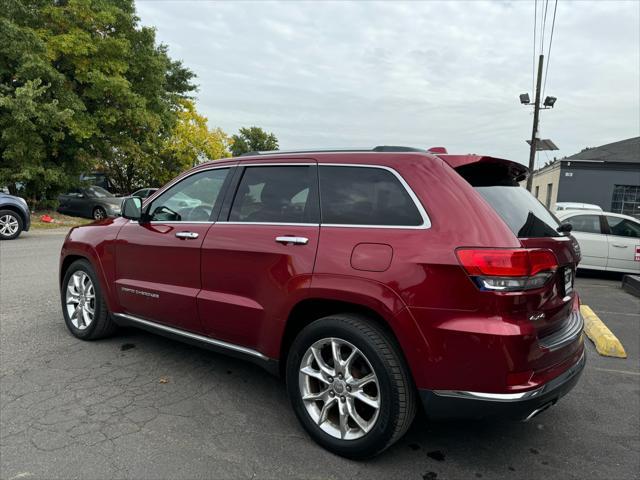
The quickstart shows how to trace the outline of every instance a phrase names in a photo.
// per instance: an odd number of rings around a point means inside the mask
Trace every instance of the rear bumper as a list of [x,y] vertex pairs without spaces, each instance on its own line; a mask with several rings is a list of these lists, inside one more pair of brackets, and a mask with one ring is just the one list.
[[586,363],[586,349],[579,360],[565,371],[559,375],[536,389],[522,392],[501,394],[465,391],[427,390],[418,390],[427,416],[432,419],[463,418],[483,418],[497,416],[517,420],[528,420],[553,405],[576,385]]

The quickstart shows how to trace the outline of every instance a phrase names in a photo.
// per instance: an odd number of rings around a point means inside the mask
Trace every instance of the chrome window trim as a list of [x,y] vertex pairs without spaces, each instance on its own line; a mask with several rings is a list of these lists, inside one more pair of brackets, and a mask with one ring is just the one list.
[[547,383],[533,390],[515,393],[493,393],[466,391],[444,390],[434,390],[433,393],[442,397],[449,397],[473,400],[500,402],[516,402],[528,400],[542,395],[557,388],[578,374],[584,367],[586,363],[586,351],[583,351],[581,358],[572,366],[564,372]]
[[258,351],[238,345],[189,332],[140,318],[132,315],[120,313],[115,313],[114,315],[136,323],[148,326],[152,328],[188,338],[212,345],[229,350],[244,354],[264,360],[269,360],[269,358]]
[[[146,222],[152,224],[185,224],[189,223],[200,224],[257,225],[290,226],[314,226],[340,228],[354,228],[414,230],[423,230],[431,228],[432,225],[429,217],[424,207],[415,193],[399,172],[389,166],[370,164],[332,163],[302,162],[283,162],[245,163],[241,160],[234,164],[221,166],[214,166],[195,171],[188,175],[180,178],[155,192],[152,197],[148,197],[147,201],[156,198],[179,182],[195,174],[209,170],[238,167],[292,166],[315,166],[320,167],[324,166],[370,168],[375,168],[389,171],[401,184],[412,200],[422,218],[423,223],[420,225],[406,226],[400,225],[369,225],[347,224],[317,223],[295,223],[263,222],[246,222],[224,221],[190,222],[174,221],[170,222],[154,221]],[[147,206],[145,201],[143,207]],[[155,194],[161,191],[159,195]]]
[[315,162],[310,162],[306,161],[302,162],[276,162],[254,163],[243,163],[241,160],[237,166],[239,167],[253,167],[260,166],[258,167],[269,166],[315,166],[318,164]]
[[299,223],[277,222],[249,222],[227,221],[219,221],[215,224],[228,225],[252,225],[275,226],[291,226],[314,227],[320,227],[320,223]]
[[394,169],[388,166],[369,164],[330,163],[320,163],[317,167],[327,166],[346,167],[369,168],[375,168],[388,171],[394,175],[404,188],[412,200],[422,218],[422,224],[410,226],[394,225],[368,225],[346,224],[342,224],[322,223],[320,226],[348,228],[368,228],[391,229],[405,229],[422,230],[431,228],[431,221],[424,207],[415,193],[401,175]]
[[[159,224],[172,224],[178,225],[201,224],[214,224],[217,222],[209,221],[156,221],[152,221],[144,222],[145,225],[148,224],[154,225]],[[141,222],[134,220],[128,219],[128,223],[134,223],[138,224]]]

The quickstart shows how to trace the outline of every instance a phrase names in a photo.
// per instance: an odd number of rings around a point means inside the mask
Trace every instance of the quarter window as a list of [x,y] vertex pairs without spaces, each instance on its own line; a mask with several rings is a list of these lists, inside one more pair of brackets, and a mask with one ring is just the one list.
[[149,207],[148,211],[152,221],[177,221],[188,222],[209,221],[217,201],[221,200],[220,195],[224,182],[229,172],[229,168],[208,170],[191,175],[173,186],[156,198]]
[[596,215],[578,215],[572,217],[568,219],[568,223],[572,224],[572,230],[578,232],[592,233],[601,234],[600,217]]
[[319,166],[322,222],[326,224],[350,225],[393,226],[417,226],[422,225],[423,219],[415,203],[403,185],[393,173],[385,169],[370,167],[331,166]]
[[290,166],[258,166],[246,167],[236,193],[228,221],[236,222],[259,223],[318,223],[318,206],[315,170],[315,166],[301,165]]
[[618,236],[638,238],[640,237],[640,224],[627,219],[616,217],[606,216],[607,221],[609,225],[611,234]]

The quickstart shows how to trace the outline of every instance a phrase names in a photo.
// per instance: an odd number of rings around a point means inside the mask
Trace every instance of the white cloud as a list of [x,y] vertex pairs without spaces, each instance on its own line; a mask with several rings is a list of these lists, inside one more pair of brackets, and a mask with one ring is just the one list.
[[[157,27],[158,39],[169,46],[170,54],[198,73],[198,106],[211,123],[233,133],[241,126],[258,125],[277,134],[282,148],[372,146],[379,144],[403,144],[426,147],[443,144],[451,151],[484,153],[526,162],[531,125],[530,108],[518,105],[518,93],[532,92],[533,2],[280,2],[138,1],[137,8],[143,24]],[[562,150],[551,155],[569,155],[585,147],[640,135],[640,2],[573,2],[559,0],[546,92],[559,98],[554,110],[542,112],[541,136],[552,139]]]

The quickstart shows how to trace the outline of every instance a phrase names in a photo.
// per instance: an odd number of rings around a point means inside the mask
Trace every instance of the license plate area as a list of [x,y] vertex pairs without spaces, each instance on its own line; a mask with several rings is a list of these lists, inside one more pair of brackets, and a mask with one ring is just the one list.
[[574,280],[574,272],[572,268],[567,266],[564,270],[563,274],[564,284],[564,289],[565,295],[568,295],[573,292]]

